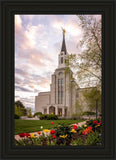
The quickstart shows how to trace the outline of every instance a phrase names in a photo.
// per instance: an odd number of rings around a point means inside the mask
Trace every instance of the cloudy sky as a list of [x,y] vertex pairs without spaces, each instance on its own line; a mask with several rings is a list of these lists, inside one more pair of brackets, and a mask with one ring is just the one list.
[[60,53],[62,41],[62,31],[61,27],[65,28],[66,32],[65,37],[67,50],[69,54],[77,54],[81,52],[82,48],[79,47],[79,43],[82,37],[83,33],[81,28],[79,25],[79,21],[77,16],[75,15],[15,15],[15,101],[20,100],[25,106],[26,107],[31,107],[34,111],[35,103],[35,96],[37,96],[39,92],[44,91],[50,91],[51,76],[54,72],[58,65],[58,54]]

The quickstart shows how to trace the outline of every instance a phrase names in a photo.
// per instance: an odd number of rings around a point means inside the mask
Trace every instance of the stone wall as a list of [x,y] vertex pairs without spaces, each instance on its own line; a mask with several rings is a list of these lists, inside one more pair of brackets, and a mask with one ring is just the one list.
[[49,106],[51,99],[51,92],[41,92],[38,94],[39,95],[35,97],[35,112],[42,112],[43,114],[43,107],[47,107],[48,104]]

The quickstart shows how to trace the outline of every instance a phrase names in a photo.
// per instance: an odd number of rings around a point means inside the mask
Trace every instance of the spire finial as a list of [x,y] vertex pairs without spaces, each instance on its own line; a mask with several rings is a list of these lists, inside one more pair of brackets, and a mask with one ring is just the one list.
[[66,32],[64,28],[60,27],[62,28],[63,35],[63,39],[62,43],[61,52],[63,51],[65,54],[66,56],[67,51],[66,51],[65,38],[65,32]]
[[64,37],[66,31],[64,30],[66,29],[62,28],[63,34]]

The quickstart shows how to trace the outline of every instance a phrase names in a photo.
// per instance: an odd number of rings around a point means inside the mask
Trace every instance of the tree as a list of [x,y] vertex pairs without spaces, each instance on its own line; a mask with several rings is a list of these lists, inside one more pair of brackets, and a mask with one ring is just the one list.
[[[90,88],[89,90],[85,90],[83,91],[83,95],[85,99],[85,100],[87,103],[89,108],[89,112],[95,111],[96,110],[96,106],[97,107],[99,107],[97,108],[100,113],[101,111],[101,91],[95,87],[96,88]],[[96,105],[96,100],[98,104],[97,105],[99,106],[97,106]]]
[[79,15],[78,17],[80,21],[80,25],[82,28],[83,32],[83,36],[81,42],[80,40],[80,45],[83,49],[81,53],[77,55],[78,54],[72,54],[68,56],[70,57],[66,60],[67,68],[72,68],[75,72],[76,73],[75,75],[77,79],[81,82],[81,85],[86,83],[88,87],[89,86],[100,86],[101,84],[101,55],[102,51],[101,44],[101,20],[95,20],[97,19],[93,16],[83,15]]
[[16,104],[15,103],[15,115],[18,115],[20,117],[24,115],[24,114],[20,106],[18,108]]
[[[23,115],[27,115],[27,111],[25,107],[22,102],[18,100],[18,101],[15,102],[15,106],[16,104],[18,110],[19,107],[19,111],[20,109]],[[15,108],[16,110],[16,106]]]
[[25,107],[22,102],[18,100],[18,101],[15,102],[15,103],[17,106],[18,108],[20,105],[21,108],[25,108]]
[[32,112],[30,108],[28,108],[27,111],[27,116],[28,118],[32,118],[33,117]]
[[78,117],[82,116],[83,112],[82,105],[79,104],[78,100],[76,100],[75,105],[74,104],[73,108],[75,112],[75,113],[72,114],[73,117],[79,116]]

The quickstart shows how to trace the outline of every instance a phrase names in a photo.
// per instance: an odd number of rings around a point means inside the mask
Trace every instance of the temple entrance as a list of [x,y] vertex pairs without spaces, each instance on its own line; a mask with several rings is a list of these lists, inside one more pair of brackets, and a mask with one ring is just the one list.
[[62,108],[58,108],[58,116],[62,116]]
[[49,109],[49,114],[55,114],[55,107],[54,106],[50,106]]

